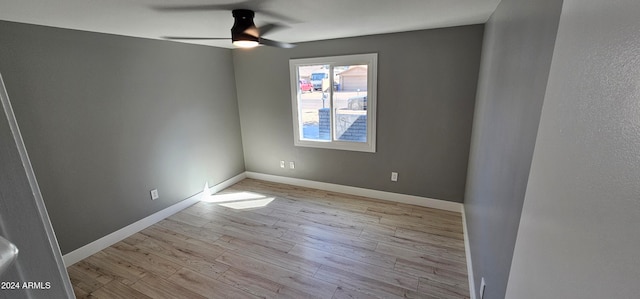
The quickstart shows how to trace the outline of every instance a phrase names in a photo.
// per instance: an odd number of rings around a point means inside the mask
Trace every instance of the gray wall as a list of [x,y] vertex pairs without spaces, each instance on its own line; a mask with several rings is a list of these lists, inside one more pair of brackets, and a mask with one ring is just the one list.
[[[205,181],[213,185],[244,171],[231,50],[44,27],[6,22],[0,22],[0,67],[46,204],[63,253],[69,252],[201,191]],[[148,191],[153,188],[159,188],[160,199],[151,202]]]
[[640,291],[640,186],[638,178],[640,173],[640,52],[640,3],[636,0],[565,0],[559,27],[528,185],[512,264],[507,297],[520,299],[535,298],[638,298]]
[[486,281],[485,299],[503,298],[506,290],[510,266],[535,143],[537,130],[549,72],[562,1],[558,0],[529,1],[525,0],[503,0],[486,25],[474,123],[465,200],[465,209],[475,281],[474,292],[478,291],[482,276]]
[[[234,50],[233,54],[246,167],[250,171],[427,197],[460,202],[463,200],[472,121],[483,31],[482,25],[302,43],[290,50],[262,47],[248,51]],[[288,59],[352,54],[378,53],[378,94],[377,153],[367,153],[298,147],[294,147]],[[296,170],[279,168],[279,160],[296,161]],[[394,183],[389,180],[391,171],[399,171],[399,181]]]

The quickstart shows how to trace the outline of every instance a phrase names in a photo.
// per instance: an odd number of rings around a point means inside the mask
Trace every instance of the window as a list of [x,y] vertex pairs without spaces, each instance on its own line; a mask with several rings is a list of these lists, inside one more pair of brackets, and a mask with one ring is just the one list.
[[299,146],[370,152],[375,152],[375,131],[377,72],[377,54],[354,55],[301,59],[290,59],[290,69],[294,132],[294,145]]

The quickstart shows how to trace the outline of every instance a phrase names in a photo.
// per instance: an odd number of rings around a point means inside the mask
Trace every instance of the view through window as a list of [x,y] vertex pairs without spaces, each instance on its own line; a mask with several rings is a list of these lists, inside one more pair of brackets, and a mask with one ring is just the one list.
[[377,54],[363,54],[357,55],[291,60],[292,101],[294,114],[295,144],[299,146],[304,146],[375,152],[375,98]]

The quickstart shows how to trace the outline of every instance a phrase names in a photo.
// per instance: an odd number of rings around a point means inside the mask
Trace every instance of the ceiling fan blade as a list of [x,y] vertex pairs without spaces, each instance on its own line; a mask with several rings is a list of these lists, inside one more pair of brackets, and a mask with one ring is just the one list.
[[246,1],[238,4],[222,4],[200,5],[177,5],[157,6],[152,7],[159,11],[209,11],[228,10],[232,10],[236,8],[241,4],[250,1]]
[[219,6],[221,5],[188,5],[186,6],[153,6],[153,9],[160,11],[166,11],[170,12],[177,11],[203,11],[224,10],[228,10],[225,8]]
[[246,0],[241,2],[229,4],[220,4],[198,5],[174,5],[154,6],[154,9],[161,11],[211,11],[226,10],[230,11],[236,9],[244,9],[259,8],[262,4],[260,0]]
[[280,42],[263,38],[260,38],[258,43],[264,45],[269,46],[283,48],[294,48],[296,45],[288,43]]
[[165,39],[174,40],[229,40],[232,38],[225,38],[205,37],[191,37],[171,36],[164,36],[161,38]]
[[260,35],[261,36],[266,35],[271,32],[274,32],[285,28],[288,27],[277,23],[270,23],[259,27],[258,26],[258,31]]
[[274,18],[276,18],[288,23],[299,23],[302,21],[274,12],[260,9],[267,3],[272,0],[246,0],[237,3],[225,4],[184,5],[169,5],[153,6],[153,9],[160,11],[174,12],[187,11],[231,11],[237,9],[247,9],[252,10],[260,14]]
[[284,22],[288,23],[295,24],[301,23],[301,21],[278,13],[266,10],[256,10],[256,13],[260,14],[274,18],[281,20]]

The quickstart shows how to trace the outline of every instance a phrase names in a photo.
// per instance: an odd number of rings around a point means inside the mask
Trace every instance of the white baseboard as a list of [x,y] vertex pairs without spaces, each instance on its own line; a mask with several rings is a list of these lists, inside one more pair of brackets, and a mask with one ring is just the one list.
[[301,179],[278,176],[253,172],[245,172],[248,178],[292,185],[328,191],[332,191],[347,194],[372,198],[389,201],[415,205],[456,212],[462,212],[463,204],[459,203],[429,198],[417,196],[394,193],[390,192],[367,189],[342,185],[314,181]]
[[471,252],[469,241],[468,231],[467,226],[465,210],[464,205],[463,206],[461,212],[462,213],[463,227],[464,238],[465,248],[466,261],[467,265],[468,276],[470,295],[470,299],[476,299],[475,285],[473,272]]
[[[114,232],[75,250],[64,255],[63,260],[66,268],[128,237],[176,213],[198,202],[200,199],[202,192],[197,194],[175,204],[151,215]],[[246,178],[246,173],[242,173],[233,177],[210,188],[212,193],[216,193]]]

